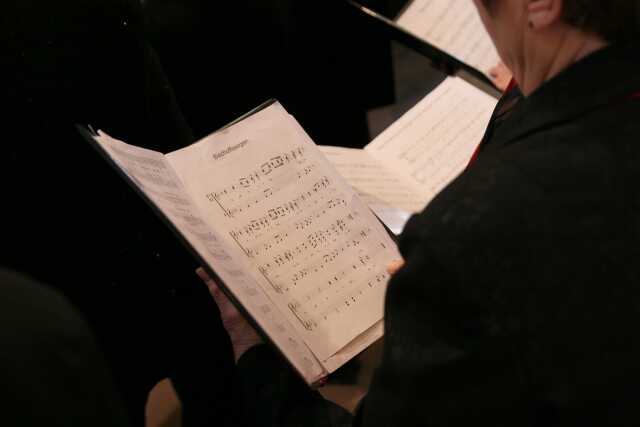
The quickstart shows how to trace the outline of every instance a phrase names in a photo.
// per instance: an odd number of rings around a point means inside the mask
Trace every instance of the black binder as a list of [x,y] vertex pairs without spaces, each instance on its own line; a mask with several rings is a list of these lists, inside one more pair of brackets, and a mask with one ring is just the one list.
[[[210,277],[214,279],[222,291],[236,308],[258,333],[265,342],[270,344],[287,361],[286,356],[263,329],[258,324],[243,306],[235,298],[218,275],[199,254],[195,249],[163,212],[151,201],[145,193],[141,191],[131,178],[119,168],[107,153],[94,138],[98,135],[95,130],[91,126],[75,125],[78,131],[113,169],[145,202],[150,208],[164,223],[172,232],[175,236],[193,256]],[[271,99],[235,120],[219,129],[218,132],[222,131],[261,111],[278,101]],[[311,384],[311,388],[317,388],[323,383],[321,382],[315,384]],[[299,373],[302,379],[304,376]]]
[[[113,169],[145,202],[151,209],[165,224],[192,255],[209,276],[215,280],[221,290],[242,315],[266,342],[270,344],[287,361],[287,356],[251,315],[248,311],[234,296],[217,273],[178,229],[169,218],[139,187],[131,176],[124,172],[95,138],[99,135],[91,126],[75,125],[78,131]],[[256,114],[278,102],[274,99],[270,99],[257,107],[216,131],[215,133],[221,132],[234,125]],[[317,388],[325,382],[323,377],[316,382],[309,384],[312,388]],[[389,230],[384,223],[380,222],[393,240],[397,237]],[[301,378],[306,379],[301,371],[297,371]],[[297,370],[292,364],[293,368]]]

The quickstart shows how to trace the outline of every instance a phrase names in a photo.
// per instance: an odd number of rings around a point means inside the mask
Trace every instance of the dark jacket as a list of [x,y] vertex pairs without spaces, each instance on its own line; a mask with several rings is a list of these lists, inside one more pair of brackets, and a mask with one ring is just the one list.
[[233,364],[228,341],[217,316],[215,305],[194,272],[195,262],[141,200],[77,132],[74,124],[90,124],[132,144],[167,152],[192,142],[191,134],[176,105],[170,87],[155,56],[143,37],[139,0],[67,0],[60,2],[33,0],[4,1],[0,18],[0,97],[4,106],[0,166],[2,189],[2,217],[0,233],[0,262],[16,270],[25,272],[61,290],[77,306],[94,330],[133,418],[141,424],[148,392],[160,380],[171,375],[185,403],[185,414],[192,414],[192,403],[202,401],[207,411],[223,400],[215,391]]
[[347,425],[384,426],[422,425],[443,426],[635,426],[639,424],[636,389],[640,381],[640,341],[637,330],[640,319],[640,143],[640,99],[631,96],[640,92],[640,70],[637,47],[613,46],[587,57],[521,100],[505,116],[500,105],[478,160],[407,225],[399,244],[407,263],[390,282],[386,302],[385,356],[355,421],[303,387],[265,347],[253,349],[239,363],[245,418],[248,425]]

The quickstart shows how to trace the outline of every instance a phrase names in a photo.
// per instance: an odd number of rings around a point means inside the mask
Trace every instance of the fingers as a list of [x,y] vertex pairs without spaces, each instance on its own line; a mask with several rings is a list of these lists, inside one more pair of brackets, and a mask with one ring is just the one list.
[[208,282],[213,281],[213,280],[202,267],[200,267],[196,269],[196,273],[204,282],[208,284]]
[[197,275],[205,282],[219,309],[222,322],[230,337],[236,361],[249,349],[263,342],[259,335],[240,313],[223,292],[221,291],[219,286],[214,279],[210,277],[204,269],[198,268],[196,271]]
[[202,279],[209,289],[211,294],[220,306],[220,302],[219,300],[223,295],[219,288],[217,284],[208,274],[204,269],[200,267],[196,271],[197,275]]
[[387,272],[391,275],[393,275],[397,273],[397,271],[401,269],[404,265],[404,261],[402,260],[398,260],[393,262],[387,266]]
[[200,267],[196,271],[197,275],[203,280],[209,289],[213,297],[217,300],[222,297],[226,298],[227,297],[223,294],[215,280],[211,278],[208,274],[204,269]]
[[197,275],[205,282],[220,311],[223,318],[230,319],[240,316],[239,312],[224,293],[220,289],[217,283],[206,272],[203,268],[198,268],[196,271]]
[[504,63],[500,62],[494,66],[490,71],[491,76],[496,77],[505,76],[503,75],[511,74],[509,69],[508,69]]
[[511,71],[507,68],[505,64],[499,63],[494,67],[489,70],[489,74],[493,82],[500,90],[505,91],[511,81],[512,75]]

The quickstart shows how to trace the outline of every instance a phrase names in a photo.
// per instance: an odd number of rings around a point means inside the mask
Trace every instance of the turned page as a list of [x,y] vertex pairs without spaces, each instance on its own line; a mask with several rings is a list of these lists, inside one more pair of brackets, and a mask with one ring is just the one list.
[[279,313],[279,309],[275,307],[253,278],[247,273],[236,248],[228,244],[221,234],[223,230],[215,229],[208,224],[181,181],[163,154],[129,145],[101,133],[94,139],[100,147],[128,177],[132,183],[136,186],[176,229],[206,264],[218,274],[228,290],[283,353],[293,366],[310,384],[326,375],[325,370],[318,362],[292,327]]
[[362,150],[327,146],[320,148],[327,158],[354,188],[368,205],[393,233],[400,234],[411,214],[421,212],[432,199],[465,169],[482,139],[497,100],[458,78],[450,77],[395,122]]
[[397,24],[409,32],[442,50],[450,55],[487,75],[492,68],[500,63],[500,59],[494,45],[484,27],[472,0],[413,0],[397,20]]
[[368,330],[380,335],[382,329],[374,327],[382,320],[385,289],[388,278],[385,266],[399,256],[394,244],[378,221],[328,162],[298,124],[277,102],[252,116],[185,149],[166,156],[182,179],[207,222],[225,232],[224,239],[239,251],[250,273],[320,361],[335,369],[335,364],[326,362]]
[[497,102],[494,98],[459,78],[449,77],[433,91],[365,147],[365,151],[402,180],[411,183],[412,187],[419,188],[422,209],[441,191],[466,168],[483,137]]
[[379,161],[365,150],[330,146],[319,146],[321,151],[345,179],[358,193],[360,197],[387,227],[396,235],[400,234],[411,214],[419,211],[424,207],[424,203],[420,188],[399,176],[393,171],[387,168]]

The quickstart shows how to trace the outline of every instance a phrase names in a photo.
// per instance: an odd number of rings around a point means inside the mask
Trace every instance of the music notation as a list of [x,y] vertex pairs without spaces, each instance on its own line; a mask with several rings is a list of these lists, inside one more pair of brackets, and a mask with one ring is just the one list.
[[233,218],[238,214],[248,210],[274,195],[274,189],[290,181],[295,177],[299,180],[313,171],[315,165],[307,165],[303,168],[278,174],[278,171],[291,164],[304,165],[307,161],[304,155],[305,147],[298,147],[287,152],[274,156],[250,173],[239,177],[234,183],[222,189],[206,194],[207,199],[211,202],[216,202],[223,211],[226,216]]
[[333,304],[323,311],[320,315],[325,321],[329,319],[330,316],[336,316],[342,314],[349,309],[360,302],[361,297],[364,296],[368,289],[378,286],[385,286],[389,279],[389,275],[385,272],[375,272],[365,278],[364,284],[361,284],[357,287],[341,301]]
[[[278,310],[304,338],[307,345],[318,350],[321,358],[335,355],[337,343],[347,344],[381,318],[384,287],[368,287],[374,275],[383,273],[392,251],[388,238],[367,207],[356,198],[353,191],[334,170],[323,155],[293,126],[270,133],[265,127],[246,134],[221,133],[198,145],[193,152],[181,151],[172,156],[173,163],[188,183],[194,198],[210,225],[224,231],[223,240],[232,247],[228,253],[242,264]],[[204,160],[237,142],[250,140],[250,144],[212,162]],[[200,240],[206,241],[207,233],[199,233]],[[346,321],[349,327],[337,327]]]
[[365,150],[370,155],[400,178],[407,181],[415,190],[417,199],[424,208],[429,202],[465,169],[482,138],[497,101],[493,98],[460,79],[449,77],[400,119],[377,137]]
[[[341,218],[334,221],[327,227],[316,231],[308,235],[296,245],[281,252],[277,252],[274,254],[269,253],[272,260],[260,266],[260,269],[266,274],[273,268],[282,267],[289,263],[300,261],[300,257],[306,255],[305,262],[311,256],[326,243],[330,241],[334,242],[350,231],[349,224],[356,221],[356,214],[350,212],[345,218]],[[255,250],[251,250],[251,252],[247,251],[250,257],[255,258],[259,256],[262,252]],[[278,238],[284,240],[283,236]]]
[[330,188],[331,182],[327,177],[323,177],[311,185],[309,189],[301,193],[296,197],[272,208],[266,210],[265,214],[261,217],[249,220],[246,224],[239,228],[230,231],[231,237],[239,243],[260,237],[265,232],[275,226],[278,226],[284,218],[297,215],[305,210],[307,206],[319,203],[318,198],[324,190]]
[[413,0],[397,20],[398,25],[416,36],[446,52],[450,55],[488,75],[490,69],[497,65],[500,61],[498,53],[482,23],[481,19],[471,0]]
[[288,304],[288,307],[294,315],[306,330],[312,331],[319,325],[313,320],[306,318],[302,312],[301,314],[302,305],[298,302],[292,302]]
[[127,164],[126,171],[138,184],[142,184],[143,188],[154,186],[177,190],[178,188],[174,180],[168,176],[168,167],[162,160],[136,154],[122,150],[114,146],[113,152],[122,160]]
[[331,317],[343,314],[369,292],[372,275],[381,274],[386,266],[382,260],[387,248],[374,241],[377,237],[369,225],[362,223],[363,212],[351,205],[350,200],[334,179],[323,172],[321,154],[310,152],[302,147],[296,147],[276,156],[269,156],[267,161],[257,162],[251,173],[229,178],[219,189],[206,193],[206,198],[226,219],[232,226],[228,234],[245,255],[271,290],[286,302],[284,306],[305,331],[315,331],[320,325],[329,321]]
[[[370,248],[364,249],[368,240],[372,235],[372,231],[369,227],[349,229],[342,221],[337,220],[332,232],[344,232],[348,236],[339,238],[328,238],[325,229],[306,237],[316,243],[316,248],[305,242],[299,245],[296,252],[288,251],[275,255],[272,260],[260,266],[261,273],[284,294],[288,294],[305,303],[305,311],[296,310],[296,317],[305,320],[305,327],[327,319],[333,311],[339,315],[342,305],[349,307],[370,287],[368,278],[372,273],[379,274],[383,265],[380,261],[386,247],[382,243],[374,251]],[[354,224],[357,224],[356,216],[350,214]],[[297,260],[296,255],[302,258]]]
[[169,225],[179,233],[234,297],[310,383],[336,368],[350,354],[380,335],[380,329],[373,330],[372,325],[381,325],[384,286],[371,286],[394,254],[385,245],[394,246],[368,209],[336,173],[293,120],[278,105],[189,147],[167,155],[118,142],[107,137],[100,141],[119,167],[166,218]]
[[223,248],[222,242],[218,239],[204,219],[199,213],[177,177],[164,157],[157,153],[147,152],[130,147],[124,148],[113,146],[111,149],[117,161],[122,164],[129,175],[152,200],[167,213],[174,223],[188,232],[191,238],[203,245],[212,258],[219,262],[226,263],[231,262],[231,257]]

